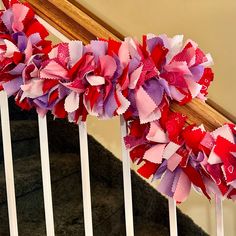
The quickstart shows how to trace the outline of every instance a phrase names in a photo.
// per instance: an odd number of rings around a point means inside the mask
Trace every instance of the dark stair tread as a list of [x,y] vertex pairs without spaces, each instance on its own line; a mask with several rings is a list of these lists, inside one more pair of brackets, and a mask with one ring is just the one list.
[[[53,200],[55,225],[56,236],[69,236],[84,235],[83,210],[81,187],[81,179],[79,173],[75,173],[59,181],[52,184]],[[123,204],[123,192],[116,188],[112,188],[103,183],[100,182],[93,178],[91,182],[92,196],[92,209],[93,215],[94,235],[101,236],[105,236],[109,235],[114,236],[120,236],[125,235],[125,224]],[[18,198],[17,199],[19,230],[19,235],[30,236],[41,236],[46,235],[45,231],[45,227],[42,189],[41,188]],[[169,233],[166,227],[152,222],[148,222],[144,219],[141,220],[135,229],[137,236],[150,236],[154,235],[167,236]],[[7,217],[7,209],[5,204],[0,207],[0,235],[2,236],[9,235]]]
[[[37,121],[23,120],[16,121],[14,120],[10,122],[12,146],[13,158],[16,159],[20,158],[34,154],[39,153],[39,143],[38,126]],[[0,129],[0,163],[3,162],[3,153],[2,140],[1,127]]]
[[15,98],[13,96],[9,98],[8,97],[9,106],[10,120],[37,120],[37,114],[35,110],[36,109],[31,109],[30,111],[26,110],[22,110],[21,108],[17,106],[15,102]]
[[[13,120],[11,122],[10,120],[11,135],[12,142],[19,141],[26,139],[38,138],[38,122],[33,120]],[[0,133],[0,142],[2,142],[2,136]]]
[[[41,160],[39,155],[33,155],[28,157],[18,159],[14,161],[14,174],[15,180],[16,196],[20,196],[32,191],[42,186]],[[76,172],[80,171],[80,167],[79,158],[78,154],[60,154],[56,153],[56,154],[52,153],[50,156],[50,162],[51,176],[52,182],[57,181],[64,177]],[[0,164],[0,203],[6,202],[6,196],[5,177],[4,173],[3,164]]]
[[[83,208],[81,188],[81,180],[80,173],[77,172],[60,180],[53,183],[52,185],[55,226],[57,234],[55,235],[84,235],[83,214]],[[123,194],[119,189],[111,187],[92,178],[91,182],[92,196],[93,219],[94,227],[98,229],[97,231],[106,230],[106,223],[112,215],[116,215],[112,224],[118,224],[120,228],[125,224],[120,221],[124,221],[123,216]],[[42,189],[40,188],[28,194],[17,198],[18,215],[20,235],[28,236],[45,235],[45,228],[43,204],[43,196]],[[7,235],[8,231],[6,212],[6,203],[0,207],[0,235]]]
[[148,222],[142,221],[141,223],[137,224],[136,223],[135,232],[135,236],[164,236],[169,235],[169,229],[166,227],[165,227],[162,225],[152,222]]

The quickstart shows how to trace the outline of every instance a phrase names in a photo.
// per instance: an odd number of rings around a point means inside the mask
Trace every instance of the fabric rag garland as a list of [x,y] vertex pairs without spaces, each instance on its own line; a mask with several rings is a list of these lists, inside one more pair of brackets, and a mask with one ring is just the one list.
[[0,12],[0,89],[5,90],[8,96],[15,96],[16,104],[23,109],[35,109],[43,117],[49,110],[57,118],[67,118],[71,122],[85,121],[88,114],[104,119],[108,119],[118,115],[123,115],[128,125],[129,130],[125,140],[126,145],[129,150],[132,161],[138,165],[138,173],[144,177],[153,180],[160,180],[157,189],[163,194],[173,198],[178,202],[183,202],[188,196],[192,186],[209,199],[214,195],[235,200],[236,196],[236,128],[234,124],[226,124],[212,132],[206,131],[203,126],[186,125],[186,116],[170,111],[170,101],[176,101],[183,106],[194,98],[206,100],[207,90],[214,77],[210,67],[213,63],[211,56],[203,52],[196,43],[190,40],[184,43],[182,34],[172,38],[162,35],[149,34],[144,36],[142,44],[133,38],[126,38],[122,43],[109,39],[92,40],[86,47],[79,41],[72,41],[68,43],[61,43],[53,47],[50,41],[46,40],[48,32],[37,20],[34,13],[29,5],[20,3],[15,0],[9,1],[5,1],[6,10]]

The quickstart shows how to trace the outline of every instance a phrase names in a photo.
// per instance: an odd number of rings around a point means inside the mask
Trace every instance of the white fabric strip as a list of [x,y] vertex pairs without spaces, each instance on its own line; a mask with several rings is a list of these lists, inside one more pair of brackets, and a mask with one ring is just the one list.
[[54,222],[53,211],[52,196],[51,187],[50,166],[49,156],[48,143],[47,124],[47,120],[46,116],[42,117],[41,118],[38,114],[39,134],[40,142],[41,162],[42,173],[43,187],[44,202],[46,226],[47,236],[53,236],[55,235],[54,230]]
[[124,196],[125,211],[126,231],[126,235],[129,236],[133,236],[134,234],[133,214],[132,192],[131,177],[130,162],[130,158],[124,142],[124,138],[127,134],[127,128],[126,123],[123,117],[124,116],[120,116],[120,123],[121,135],[122,153],[123,173]]
[[170,232],[170,236],[176,236],[178,235],[177,224],[177,220],[176,207],[176,203],[174,199],[170,198],[168,198],[169,215],[169,224]]
[[18,227],[17,220],[16,201],[15,191],[14,180],[14,173],[13,169],[12,150],[11,141],[10,126],[9,115],[8,100],[7,95],[4,91],[0,91],[0,105],[1,117],[2,137],[3,145],[4,161],[5,173],[6,183],[7,197],[8,209],[9,221],[10,235],[13,236],[18,236]]

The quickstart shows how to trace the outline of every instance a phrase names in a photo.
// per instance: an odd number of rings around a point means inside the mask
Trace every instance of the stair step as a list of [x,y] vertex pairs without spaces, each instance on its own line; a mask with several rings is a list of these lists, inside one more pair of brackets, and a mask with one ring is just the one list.
[[[12,121],[10,122],[11,132],[12,148],[13,158],[16,159],[20,158],[34,154],[39,153],[39,145],[38,130],[38,126],[37,121],[25,120],[19,120],[17,121]],[[2,140],[1,127],[0,130],[0,162],[4,161],[3,160],[3,153]]]
[[[81,180],[79,172],[73,174],[53,183],[52,187],[53,195],[53,201],[56,235],[84,235],[83,214],[83,209],[81,187]],[[119,231],[124,230],[123,215],[123,194],[117,189],[111,188],[95,179],[91,180],[93,215],[93,221],[95,229],[95,235],[109,235],[112,226],[119,225]],[[41,236],[45,235],[45,226],[43,204],[43,196],[42,189],[40,188],[26,195],[17,198],[19,229],[19,235],[30,236]],[[0,208],[0,235],[8,235],[8,224],[6,216],[6,205],[2,205]],[[113,222],[109,222],[111,215],[115,215]],[[107,233],[105,234],[100,234],[101,230]]]
[[[14,173],[15,179],[16,197],[24,195],[37,189],[42,186],[41,163],[39,155],[33,155],[28,157],[15,160],[14,163]],[[76,172],[80,171],[79,156],[76,154],[56,154],[52,153],[54,154],[50,154],[50,162],[51,176],[52,182],[57,181],[66,176]],[[4,174],[3,163],[0,166],[0,204],[5,202],[6,200],[5,178]]]
[[18,106],[15,104],[15,100],[14,97],[10,97],[9,99],[8,97],[9,106],[10,120],[37,120],[37,114],[34,108],[29,111],[25,110],[23,110]]
[[11,129],[11,137],[13,142],[20,141],[27,139],[31,139],[38,138],[38,122],[34,120],[19,120],[15,121],[11,121],[10,123]]
[[[57,236],[69,236],[84,235],[83,210],[81,187],[81,181],[80,174],[76,173],[64,178],[63,180],[56,182],[52,185],[55,223],[55,231]],[[125,231],[123,203],[123,194],[119,189],[110,187],[92,178],[91,184],[92,194],[93,223],[94,227],[94,235],[102,236],[113,235],[125,235]],[[45,225],[43,203],[43,197],[42,189],[38,189],[30,193],[30,194],[17,198],[19,229],[19,235],[30,236],[42,236],[46,235],[45,230]],[[7,214],[6,205],[0,207],[0,235],[9,235],[8,229]],[[154,229],[143,229],[149,225],[145,224],[140,230],[141,232],[145,232],[145,234],[136,233],[141,236],[168,235],[168,230],[164,229],[166,227],[160,226],[154,228],[160,230],[160,234],[147,234],[150,230],[154,233]],[[165,232],[161,234],[162,231]]]

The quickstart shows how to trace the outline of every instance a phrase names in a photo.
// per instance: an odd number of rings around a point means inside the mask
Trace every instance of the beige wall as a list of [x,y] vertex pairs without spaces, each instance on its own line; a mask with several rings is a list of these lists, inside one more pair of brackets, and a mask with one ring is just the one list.
[[[106,22],[125,35],[137,36],[139,39],[142,34],[151,32],[156,34],[165,33],[171,36],[178,34],[185,34],[185,39],[191,38],[197,42],[203,50],[212,54],[215,64],[214,68],[215,76],[215,80],[210,89],[209,97],[233,115],[236,116],[235,96],[236,86],[235,72],[236,66],[236,29],[235,25],[236,21],[236,0],[174,0],[170,1],[144,0],[78,0],[79,2]],[[215,235],[214,200],[211,204],[204,197],[192,192],[191,197],[179,207],[211,235]],[[120,156],[119,118],[108,121],[99,121],[95,118],[90,117],[88,123],[88,131],[119,158]],[[224,201],[225,236],[231,236],[236,235],[236,207],[231,201]]]

